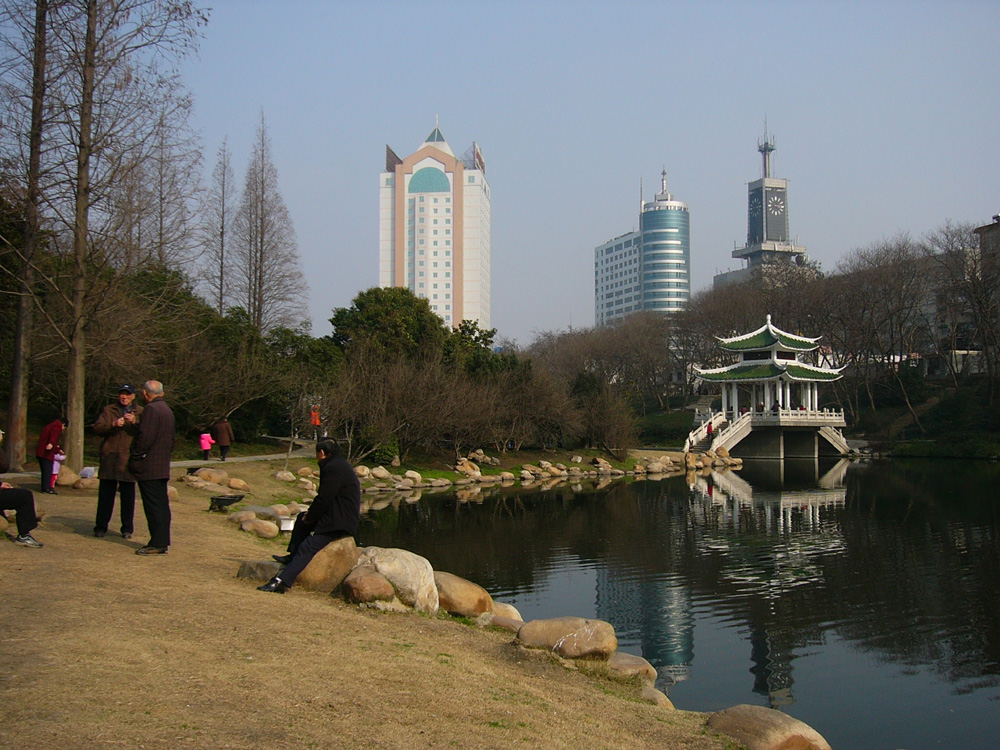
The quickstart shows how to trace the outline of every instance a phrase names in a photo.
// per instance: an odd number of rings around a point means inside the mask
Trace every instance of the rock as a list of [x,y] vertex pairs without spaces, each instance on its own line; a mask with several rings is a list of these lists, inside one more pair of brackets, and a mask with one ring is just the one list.
[[455,467],[455,471],[469,477],[477,476],[481,475],[480,467],[475,463],[463,458],[458,461]]
[[372,471],[366,466],[362,465],[357,465],[359,466],[354,467],[355,474],[361,479],[369,477]]
[[227,486],[231,489],[241,492],[248,493],[251,491],[250,486],[244,480],[236,478],[230,478],[227,483]]
[[296,474],[301,477],[311,478],[314,474],[313,469],[308,466],[304,466],[297,470]]
[[404,478],[410,480],[414,484],[422,484],[423,480],[421,474],[413,470],[409,470],[404,473]]
[[273,512],[273,514],[279,518],[287,518],[291,517],[291,512],[287,505],[281,504],[275,504],[270,506],[269,505],[269,510]]
[[380,480],[387,480],[391,478],[391,473],[386,469],[382,466],[378,466],[370,470],[370,475],[374,478]]
[[291,516],[296,516],[307,510],[308,506],[299,503],[295,501],[292,501],[287,504],[288,510]]
[[489,593],[479,585],[453,574],[442,571],[435,571],[433,575],[435,584],[437,588],[440,608],[453,615],[475,618],[484,613],[492,611],[493,600]]
[[602,467],[606,467],[610,469],[610,465],[608,461],[607,461],[601,457],[594,457],[590,463],[599,469]]
[[402,464],[398,455],[394,455],[394,456],[391,462],[391,466],[395,468],[399,467]]
[[58,486],[72,487],[80,480],[80,476],[63,464],[60,467],[56,482]]
[[296,479],[295,475],[288,471],[280,471],[275,474],[275,479],[285,482],[292,482]]
[[502,602],[493,601],[492,608],[493,615],[523,622],[523,618],[517,609],[513,605]]
[[519,619],[515,619],[504,617],[499,615],[493,614],[489,621],[491,625],[505,629],[516,634],[524,623]]
[[279,529],[278,525],[270,521],[259,519],[253,519],[241,522],[241,529],[254,534],[262,538],[273,538],[277,537],[279,533]]
[[194,472],[195,476],[207,482],[215,483],[220,485],[225,484],[229,477],[226,470],[207,467],[203,467]]
[[642,657],[617,650],[608,660],[608,668],[611,673],[626,678],[638,676],[652,684],[657,679],[657,673],[654,667]]
[[730,458],[729,452],[724,446],[720,446],[716,451],[716,455],[722,458]]
[[305,491],[311,493],[316,493],[316,486],[312,480],[303,478],[300,478],[298,481],[297,488]]
[[646,468],[646,472],[650,474],[661,474],[666,472],[666,468],[661,462],[657,461],[653,461],[648,464]]
[[696,467],[697,461],[697,457],[692,453],[685,453],[684,456],[684,461],[686,469],[692,469]]
[[529,471],[523,468],[520,472],[520,477],[522,481],[530,481],[534,479],[534,475]]
[[583,460],[582,456],[576,455],[574,455],[571,459],[571,463],[579,464],[583,462]]
[[712,714],[706,724],[715,731],[728,735],[745,746],[747,750],[832,750],[826,740],[808,725],[781,712],[760,706],[741,704]]
[[230,514],[227,518],[228,521],[241,525],[246,521],[254,520],[257,516],[253,511],[247,510],[242,510]]
[[534,620],[524,624],[519,630],[517,637],[521,644],[529,648],[546,648],[567,659],[582,658],[608,659],[617,649],[617,639],[612,625],[600,620],[575,617],[561,617],[548,619]]
[[295,581],[295,586],[310,590],[331,593],[339,587],[347,576],[355,567],[359,556],[359,552],[352,537],[344,537],[330,543],[316,554]]
[[[643,686],[641,694],[641,698],[646,701],[655,705],[672,710],[676,709],[668,697],[663,692],[648,684]],[[792,750],[790,747],[788,750]]]
[[237,578],[247,578],[255,580],[267,581],[278,574],[281,568],[280,564],[274,561],[261,561],[244,561],[241,566],[237,574]]
[[176,487],[168,484],[167,491],[168,501],[175,502],[179,500],[179,493]]
[[636,475],[641,475],[646,473],[646,467],[641,464],[634,464],[633,473]]
[[502,471],[499,476],[501,481],[508,482],[515,481],[516,477],[512,472],[506,471]]
[[393,548],[367,547],[360,554],[358,565],[367,565],[384,576],[392,585],[398,599],[404,604],[431,615],[436,614],[439,606],[438,594],[431,565],[425,558],[404,550]]
[[452,481],[446,478],[437,478],[430,481],[431,487],[450,487],[453,483]]
[[5,515],[0,511],[0,533],[6,532],[10,525],[7,520]]
[[395,597],[395,590],[387,578],[369,566],[363,565],[354,568],[346,577],[342,583],[342,591],[346,600],[355,603],[362,604],[380,601],[392,601]]
[[99,485],[99,479],[93,477],[89,478],[81,478],[73,484],[73,489],[84,490],[98,489]]

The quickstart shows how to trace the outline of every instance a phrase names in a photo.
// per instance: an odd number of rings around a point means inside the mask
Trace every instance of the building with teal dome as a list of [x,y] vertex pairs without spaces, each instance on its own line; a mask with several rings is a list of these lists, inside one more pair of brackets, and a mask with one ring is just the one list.
[[475,321],[483,328],[490,328],[490,270],[491,266],[490,215],[490,188],[485,176],[485,162],[475,142],[461,157],[456,157],[439,127],[435,127],[417,151],[402,159],[387,145],[385,171],[380,175],[379,286],[406,286],[419,298],[427,299],[432,310],[450,326],[457,327],[463,319]]

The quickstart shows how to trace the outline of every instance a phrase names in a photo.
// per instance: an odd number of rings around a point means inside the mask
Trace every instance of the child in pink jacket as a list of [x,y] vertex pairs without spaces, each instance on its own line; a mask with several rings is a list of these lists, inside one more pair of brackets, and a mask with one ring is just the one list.
[[211,446],[216,442],[212,437],[210,433],[206,431],[201,434],[199,439],[200,441],[200,447],[204,455],[204,460],[209,460]]

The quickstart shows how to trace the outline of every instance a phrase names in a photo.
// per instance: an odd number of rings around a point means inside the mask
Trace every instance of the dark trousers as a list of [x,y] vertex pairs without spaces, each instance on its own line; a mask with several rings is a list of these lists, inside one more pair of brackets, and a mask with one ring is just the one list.
[[54,462],[46,458],[38,457],[38,461],[41,469],[41,488],[43,492],[47,492],[51,490],[53,485],[52,481]]
[[167,490],[168,479],[141,480],[137,482],[150,535],[149,547],[168,547],[170,543],[170,531],[171,515]]
[[311,528],[308,523],[297,521],[293,528],[288,548],[288,552],[294,557],[278,575],[282,582],[289,586],[293,584],[298,575],[304,570],[315,555],[332,542],[343,537],[350,536],[345,532],[334,532],[319,534],[311,533]]
[[116,494],[120,494],[121,534],[132,534],[134,530],[135,490],[135,483],[110,479],[101,479],[99,483],[98,501],[94,532],[107,532],[114,508]]
[[29,533],[38,526],[33,494],[30,490],[18,488],[0,489],[0,511],[13,509],[16,513],[16,523],[18,535],[24,535]]
[[221,460],[225,462],[230,449],[230,445],[220,445],[219,448],[221,456]]
[[208,461],[210,456],[210,449],[203,449],[203,460]]

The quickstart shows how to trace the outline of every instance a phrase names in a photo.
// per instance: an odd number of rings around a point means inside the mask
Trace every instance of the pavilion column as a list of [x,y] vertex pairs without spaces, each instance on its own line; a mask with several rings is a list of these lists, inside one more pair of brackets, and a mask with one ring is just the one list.
[[738,417],[739,406],[738,387],[738,383],[734,383],[731,385],[732,391],[731,401],[734,419]]
[[728,412],[728,385],[723,384],[722,390],[722,411],[724,415]]

